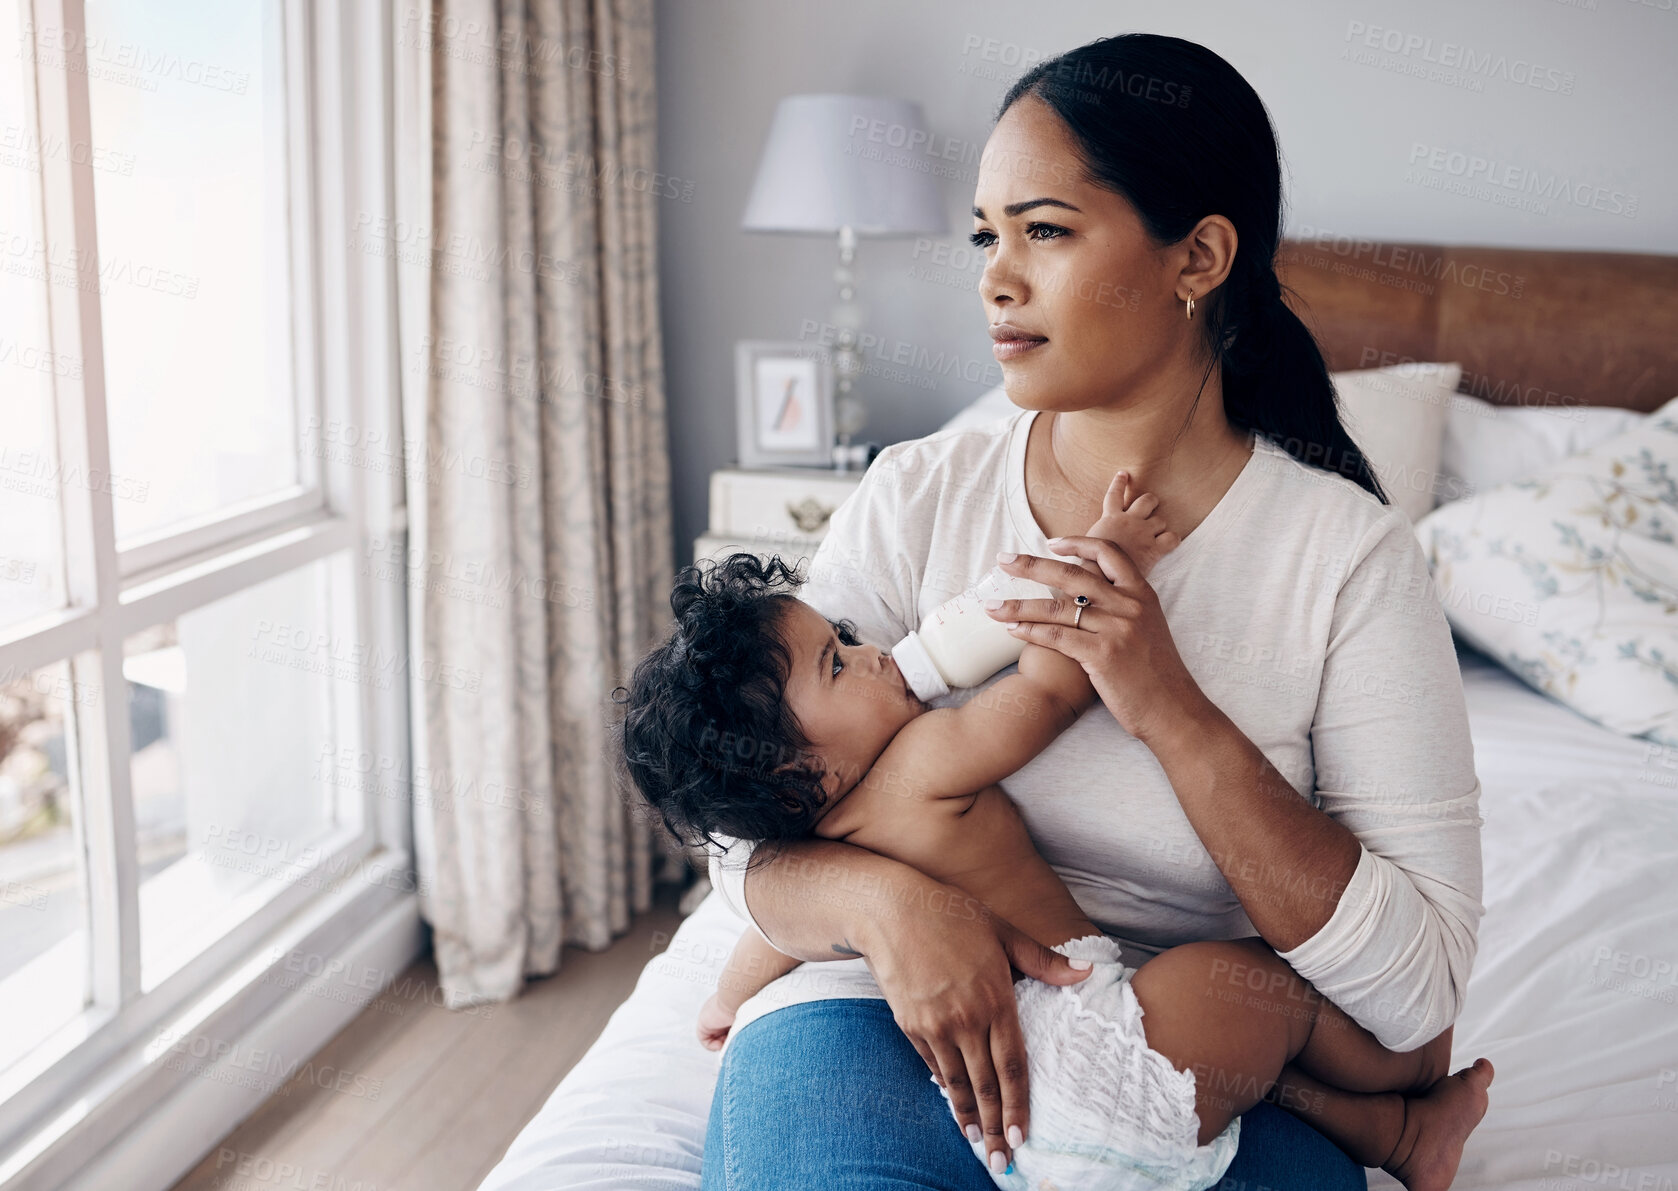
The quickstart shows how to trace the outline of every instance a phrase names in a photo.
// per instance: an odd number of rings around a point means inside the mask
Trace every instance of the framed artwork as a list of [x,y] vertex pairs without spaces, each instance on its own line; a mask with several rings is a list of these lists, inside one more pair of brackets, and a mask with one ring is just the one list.
[[739,341],[736,348],[738,462],[741,467],[832,466],[834,435],[834,378],[831,354],[825,347],[802,342]]

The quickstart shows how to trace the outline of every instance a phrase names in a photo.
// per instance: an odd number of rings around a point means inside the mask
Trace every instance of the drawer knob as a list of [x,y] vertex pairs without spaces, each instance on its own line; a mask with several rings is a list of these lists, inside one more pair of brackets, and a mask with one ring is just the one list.
[[813,497],[807,497],[797,504],[788,504],[787,511],[800,531],[807,534],[816,532],[826,524],[836,507],[822,504]]

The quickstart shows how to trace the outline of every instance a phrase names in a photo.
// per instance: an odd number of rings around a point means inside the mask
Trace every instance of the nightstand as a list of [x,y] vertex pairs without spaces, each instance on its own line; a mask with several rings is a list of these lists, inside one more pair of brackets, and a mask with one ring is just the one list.
[[722,557],[737,550],[748,550],[764,558],[777,553],[790,563],[813,555],[826,532],[833,512],[854,492],[865,470],[837,471],[815,468],[727,468],[714,471],[710,477],[708,529],[694,543],[694,560]]

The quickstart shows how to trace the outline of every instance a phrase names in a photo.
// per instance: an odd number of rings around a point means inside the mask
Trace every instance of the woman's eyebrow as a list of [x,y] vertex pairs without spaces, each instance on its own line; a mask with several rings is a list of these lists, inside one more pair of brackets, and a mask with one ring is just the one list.
[[[1048,197],[1042,197],[1007,205],[1003,209],[1004,215],[1011,218],[1035,207],[1048,205],[1061,207],[1081,214],[1081,209],[1065,201]],[[986,218],[982,209],[975,205],[972,209],[973,216],[980,219]]]

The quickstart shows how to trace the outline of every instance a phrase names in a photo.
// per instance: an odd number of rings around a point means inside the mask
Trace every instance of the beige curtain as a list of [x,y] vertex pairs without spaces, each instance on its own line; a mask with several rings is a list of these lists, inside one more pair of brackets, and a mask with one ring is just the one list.
[[398,11],[398,218],[385,239],[399,262],[407,498],[415,835],[422,912],[434,929],[435,957],[449,1006],[516,997],[524,978],[555,972],[563,943],[603,948],[649,905],[655,868],[669,859],[627,807],[609,753],[610,692],[669,626],[671,528],[666,426],[656,289],[652,0],[436,0]]

